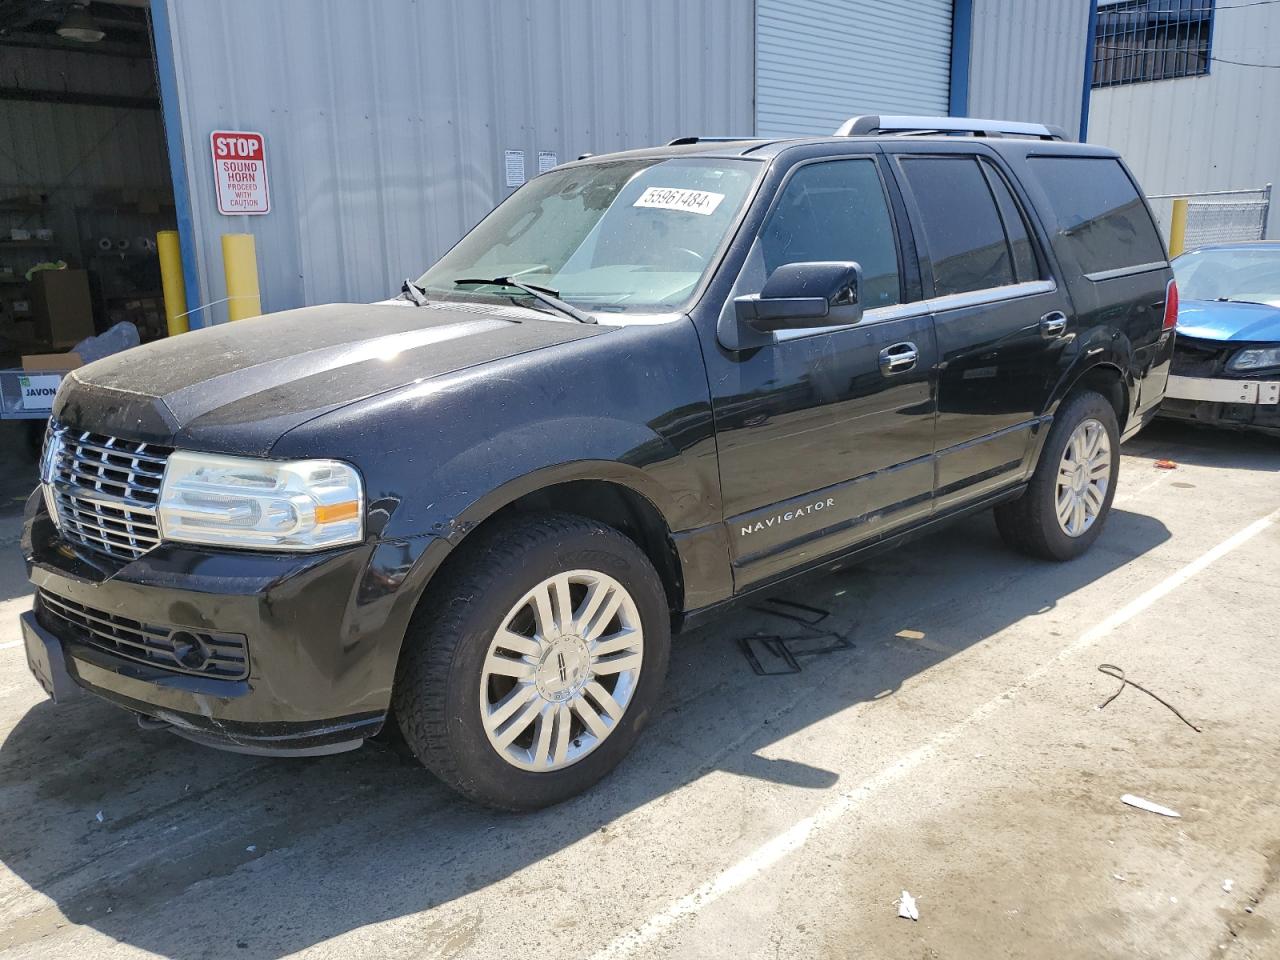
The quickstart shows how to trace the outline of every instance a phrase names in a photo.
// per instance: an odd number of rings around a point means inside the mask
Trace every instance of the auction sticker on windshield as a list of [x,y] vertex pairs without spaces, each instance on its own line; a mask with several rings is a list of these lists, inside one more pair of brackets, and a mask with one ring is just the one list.
[[712,214],[724,198],[724,194],[683,188],[648,187],[632,206],[683,211],[706,215]]

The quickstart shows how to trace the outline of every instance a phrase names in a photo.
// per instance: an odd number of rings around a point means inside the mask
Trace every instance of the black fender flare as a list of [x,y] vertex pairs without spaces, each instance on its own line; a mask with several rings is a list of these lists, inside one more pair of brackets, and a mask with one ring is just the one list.
[[1095,348],[1084,351],[1079,361],[1071,365],[1057,383],[1042,415],[1034,448],[1028,464],[1028,471],[1033,472],[1037,466],[1053,420],[1062,402],[1076,390],[1084,380],[1101,372],[1115,376],[1122,390],[1122,402],[1126,418],[1133,416],[1136,381],[1129,362],[1122,349]]

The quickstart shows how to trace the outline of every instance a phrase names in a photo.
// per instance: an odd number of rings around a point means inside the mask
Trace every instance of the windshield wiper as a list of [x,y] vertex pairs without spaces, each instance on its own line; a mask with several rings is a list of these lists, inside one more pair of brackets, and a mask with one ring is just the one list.
[[1225,302],[1269,306],[1273,305],[1260,301],[1256,301],[1243,299],[1239,299],[1227,297],[1219,297],[1216,302]]
[[428,302],[425,289],[421,287],[409,279],[405,279],[402,285],[401,293],[411,302],[417,307],[425,306]]
[[558,291],[548,288],[525,283],[508,276],[489,279],[467,278],[453,280],[455,285],[492,285],[522,290],[535,299],[582,323],[591,324],[598,323],[594,317],[559,298]]

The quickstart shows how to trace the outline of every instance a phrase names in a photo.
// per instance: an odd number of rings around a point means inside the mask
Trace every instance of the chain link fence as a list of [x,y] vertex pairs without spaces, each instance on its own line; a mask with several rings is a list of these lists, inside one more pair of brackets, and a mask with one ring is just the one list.
[[1204,244],[1264,239],[1267,234],[1272,185],[1268,183],[1262,188],[1148,196],[1166,240],[1172,238],[1175,200],[1186,199],[1186,219],[1183,236],[1183,250],[1190,250]]

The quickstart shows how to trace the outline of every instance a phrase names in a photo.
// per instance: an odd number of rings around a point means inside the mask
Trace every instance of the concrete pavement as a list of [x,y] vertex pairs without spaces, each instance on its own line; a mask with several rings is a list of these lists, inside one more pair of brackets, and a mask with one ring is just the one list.
[[[215,753],[164,734],[142,734],[125,712],[91,699],[53,708],[27,675],[12,614],[28,600],[13,544],[0,553],[0,958],[91,957],[735,957],[1273,957],[1280,954],[1274,886],[1280,869],[1280,512],[1280,445],[1271,440],[1157,425],[1126,447],[1115,513],[1093,552],[1067,566],[1032,562],[1004,550],[985,514],[896,552],[787,590],[787,598],[830,609],[856,647],[805,661],[800,675],[757,678],[739,653],[736,637],[787,625],[746,609],[676,642],[665,707],[624,766],[589,795],[535,816],[502,816],[466,805],[387,747],[315,760],[268,760]],[[1100,712],[1117,683],[1096,670],[1107,661],[1178,706],[1202,734],[1132,687]],[[1121,805],[1124,792],[1147,797],[1182,812],[1176,821]],[[919,899],[920,921],[897,919],[894,902],[904,888]],[[0,519],[0,543],[17,537],[13,512]],[[1172,472],[1153,466],[1160,456],[1179,462]]]

